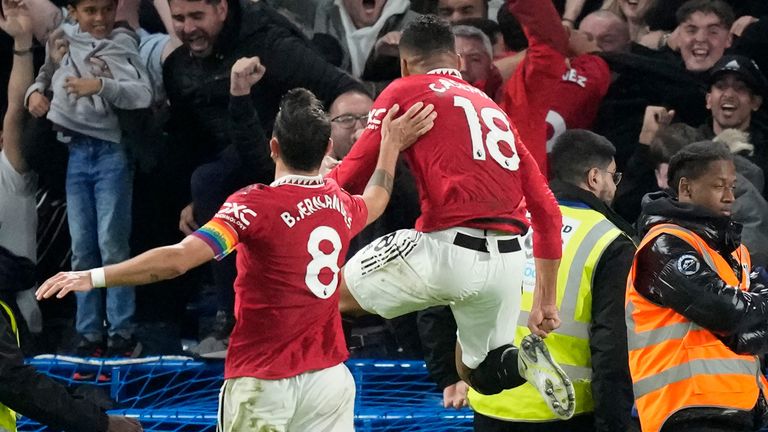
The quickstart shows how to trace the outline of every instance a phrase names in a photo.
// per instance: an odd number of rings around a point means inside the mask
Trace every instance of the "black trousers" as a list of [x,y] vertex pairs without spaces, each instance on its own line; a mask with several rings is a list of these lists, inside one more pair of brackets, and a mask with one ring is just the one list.
[[476,412],[475,411],[473,424],[475,432],[594,432],[594,420],[592,414],[579,415],[568,420],[538,423],[516,422],[509,422],[485,416]]

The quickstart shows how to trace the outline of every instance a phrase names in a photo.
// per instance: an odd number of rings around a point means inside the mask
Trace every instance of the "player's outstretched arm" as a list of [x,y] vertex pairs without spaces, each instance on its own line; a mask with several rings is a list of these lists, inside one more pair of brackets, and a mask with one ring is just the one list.
[[545,338],[550,332],[558,328],[561,324],[558,311],[556,304],[557,300],[557,276],[560,263],[560,259],[553,259],[535,258],[536,278],[536,282],[534,296],[534,304],[529,315],[528,326],[532,333]]
[[384,211],[389,201],[394,181],[395,166],[400,152],[406,149],[420,137],[432,129],[437,114],[432,104],[425,106],[422,102],[418,102],[401,116],[395,119],[396,114],[399,110],[399,105],[395,104],[387,113],[383,120],[381,134],[382,138],[377,165],[362,196],[368,210],[367,225],[379,218]]
[[94,288],[114,286],[135,285],[143,285],[177,277],[194,268],[214,258],[214,252],[205,242],[193,236],[189,236],[176,245],[155,248],[124,262],[88,271],[61,272],[46,281],[36,292],[37,299],[49,298],[55,294],[57,298],[63,298],[68,292],[81,291],[89,291]]

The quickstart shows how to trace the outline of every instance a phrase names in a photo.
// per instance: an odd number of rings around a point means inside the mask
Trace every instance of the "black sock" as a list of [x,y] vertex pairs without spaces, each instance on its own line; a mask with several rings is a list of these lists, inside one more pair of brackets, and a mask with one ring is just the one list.
[[475,369],[470,374],[470,385],[478,392],[485,395],[491,395],[499,393],[504,390],[516,387],[526,382],[526,380],[520,376],[517,364],[518,349],[511,345],[504,345],[489,352],[483,362]]

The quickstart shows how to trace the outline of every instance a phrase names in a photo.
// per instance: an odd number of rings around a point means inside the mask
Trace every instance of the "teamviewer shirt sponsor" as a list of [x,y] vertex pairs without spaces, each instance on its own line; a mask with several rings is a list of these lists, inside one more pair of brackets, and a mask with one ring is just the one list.
[[338,286],[341,268],[351,238],[364,228],[368,212],[361,197],[351,195],[340,189],[336,182],[318,177],[288,176],[278,180],[270,186],[254,185],[243,189],[230,196],[213,219],[193,234],[207,243],[219,260],[237,248],[237,277],[235,283],[235,309],[236,325],[231,335],[225,365],[225,378],[250,377],[265,379],[280,379],[336,365],[348,357],[338,309]]

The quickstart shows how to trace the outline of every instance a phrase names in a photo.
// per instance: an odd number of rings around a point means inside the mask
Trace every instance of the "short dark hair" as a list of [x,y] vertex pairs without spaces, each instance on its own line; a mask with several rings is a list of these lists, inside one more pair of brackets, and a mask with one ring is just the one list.
[[706,173],[711,162],[720,161],[734,161],[733,156],[726,144],[712,141],[700,141],[686,146],[674,155],[669,162],[668,175],[668,184],[675,194],[677,194],[680,181],[683,177],[694,180],[699,178]]
[[650,144],[650,155],[656,166],[663,163],[669,163],[673,155],[689,144],[706,139],[702,133],[697,129],[684,123],[674,123],[667,126],[661,127]]
[[578,129],[564,131],[556,140],[549,157],[553,177],[564,182],[577,185],[583,181],[587,172],[593,168],[605,169],[609,166],[616,152],[614,145],[606,138],[591,131]]
[[721,0],[690,0],[685,3],[677,10],[676,17],[678,25],[684,23],[693,13],[700,12],[708,14],[710,13],[719,17],[724,27],[730,29],[735,19],[734,12],[730,5]]
[[283,96],[274,125],[273,135],[277,138],[283,161],[290,167],[302,171],[311,171],[319,167],[326,152],[331,132],[331,125],[320,101],[309,90],[302,88],[295,88]]
[[454,36],[449,25],[434,15],[422,15],[407,25],[404,30],[399,44],[400,48],[421,56],[428,56],[434,54],[445,52],[455,52],[455,43]]

